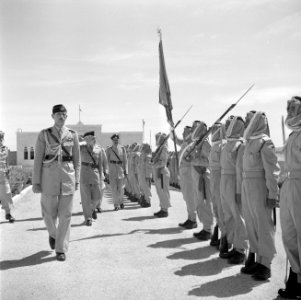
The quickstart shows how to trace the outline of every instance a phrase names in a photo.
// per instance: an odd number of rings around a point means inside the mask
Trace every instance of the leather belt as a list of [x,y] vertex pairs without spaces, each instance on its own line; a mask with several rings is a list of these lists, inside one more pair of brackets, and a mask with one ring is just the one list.
[[[54,158],[55,157],[54,161],[55,159],[55,161],[58,160],[58,156],[52,155],[46,155],[45,158],[46,160],[50,160]],[[62,156],[62,161],[64,162],[68,161],[68,162],[72,161],[72,156]]]
[[122,162],[120,161],[110,161],[110,163],[115,164],[122,164]]
[[98,167],[98,165],[97,165],[92,162],[81,162],[81,165],[86,166],[88,166],[92,168],[97,169]]

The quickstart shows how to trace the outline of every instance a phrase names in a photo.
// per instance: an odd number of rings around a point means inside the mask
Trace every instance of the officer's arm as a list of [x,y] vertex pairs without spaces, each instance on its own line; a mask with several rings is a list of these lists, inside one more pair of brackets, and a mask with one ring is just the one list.
[[108,161],[106,153],[104,149],[101,150],[102,154],[102,165],[104,173],[108,174]]
[[128,160],[126,151],[124,147],[122,147],[123,155],[123,161],[125,174],[128,174]]

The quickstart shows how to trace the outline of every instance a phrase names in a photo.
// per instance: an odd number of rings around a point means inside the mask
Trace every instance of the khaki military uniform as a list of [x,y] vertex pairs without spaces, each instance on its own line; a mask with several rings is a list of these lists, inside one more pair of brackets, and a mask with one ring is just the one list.
[[280,169],[277,160],[273,143],[267,135],[254,139],[247,139],[242,160],[242,185],[241,189],[243,214],[245,221],[249,242],[250,252],[257,254],[257,262],[269,268],[272,260],[276,254],[275,241],[275,230],[272,217],[272,209],[267,206],[267,198],[276,199],[278,192],[277,182]]
[[151,182],[152,172],[151,159],[151,155],[142,152],[140,156],[139,163],[139,176],[141,189],[145,199],[147,203],[150,203],[152,194],[151,193]]
[[154,162],[153,163],[153,176],[157,193],[159,198],[160,204],[160,206],[163,211],[167,211],[169,207],[171,207],[170,199],[169,186],[170,173],[167,167],[168,155],[169,157],[167,146],[163,145],[158,156]]
[[1,146],[0,149],[0,197],[2,208],[6,212],[4,213],[9,214],[12,208],[13,204],[10,186],[8,176],[8,171],[9,173],[8,167],[8,163],[9,149],[5,146]]
[[211,150],[209,156],[210,181],[210,187],[213,207],[213,211],[222,236],[226,236],[226,229],[224,220],[224,216],[221,201],[220,187],[221,175],[221,167],[220,163],[221,155],[221,151],[226,140],[219,140],[214,142],[213,140]]
[[[107,148],[106,150],[107,158],[109,166],[109,174],[110,184],[112,192],[113,202],[115,207],[118,207],[118,205],[123,204],[123,198],[124,190],[125,182],[124,184],[125,178],[125,173],[128,174],[128,163],[126,151],[124,147],[118,144],[117,147],[113,146]],[[112,151],[115,150],[116,154]],[[116,153],[118,156],[117,158]]]
[[[87,145],[82,146],[80,151],[81,155],[81,161],[80,184],[81,201],[85,220],[92,218],[92,213],[96,208],[97,204],[99,203],[102,196],[103,191],[105,187],[104,178],[104,172],[107,172],[107,170],[103,168],[103,162],[106,161],[106,157],[105,153],[101,147],[95,144],[93,148],[91,148]],[[90,156],[89,151],[91,154]]]
[[[102,162],[101,160],[103,172],[107,177],[109,173],[108,167],[108,163],[106,153],[104,148],[100,147],[101,148]],[[104,194],[105,188],[105,183],[102,189],[101,188],[100,197],[96,204],[96,208],[102,209],[101,208],[101,206]]]
[[192,179],[194,195],[195,202],[197,214],[200,221],[203,225],[203,230],[210,232],[212,231],[213,219],[213,210],[211,197],[210,184],[210,171],[208,167],[209,163],[208,157],[211,149],[211,145],[209,143],[206,139],[202,144],[201,149],[198,149],[194,152],[193,157],[191,162],[192,166]]
[[[42,194],[41,199],[42,213],[49,235],[56,240],[55,246],[56,252],[63,253],[67,252],[69,240],[71,218],[72,214],[73,196],[75,189],[75,183],[79,183],[80,158],[78,137],[77,133],[65,127],[62,128],[62,132],[60,134],[57,127],[53,126],[40,132],[36,143],[33,176],[33,184],[40,184]],[[62,148],[61,143],[70,154],[65,153]],[[54,137],[53,139],[52,134],[59,140],[61,144],[60,145]],[[59,222],[57,226],[57,218]]]
[[286,172],[286,178],[282,186],[280,194],[280,216],[282,232],[282,237],[284,246],[292,271],[297,274],[297,279],[298,283],[301,283],[301,219],[300,215],[301,209],[301,151],[300,153],[301,145],[301,131],[293,131],[290,135],[284,149],[285,161],[284,171]]
[[221,200],[223,211],[225,226],[227,234],[227,239],[229,243],[233,244],[233,246],[238,252],[242,253],[246,250],[248,246],[247,241],[247,234],[244,220],[242,216],[241,208],[236,202],[236,194],[241,184],[237,182],[236,169],[237,157],[243,154],[239,153],[243,153],[244,147],[241,139],[235,140],[228,140],[221,152],[221,183],[220,188]]

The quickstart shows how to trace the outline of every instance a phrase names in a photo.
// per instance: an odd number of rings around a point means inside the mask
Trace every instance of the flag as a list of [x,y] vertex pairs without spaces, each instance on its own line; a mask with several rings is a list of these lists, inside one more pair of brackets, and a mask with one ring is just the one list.
[[173,126],[173,121],[171,112],[173,108],[172,106],[170,89],[166,70],[164,56],[163,49],[162,40],[160,37],[159,48],[159,68],[160,66],[159,75],[159,103],[164,106],[166,110],[167,120],[170,125]]

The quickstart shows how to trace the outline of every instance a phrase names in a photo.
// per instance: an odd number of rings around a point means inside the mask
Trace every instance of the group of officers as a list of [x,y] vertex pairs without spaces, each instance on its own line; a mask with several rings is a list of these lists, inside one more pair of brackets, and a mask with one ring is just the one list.
[[[55,249],[57,261],[65,261],[68,248],[74,191],[80,187],[81,199],[86,226],[92,226],[92,219],[97,219],[97,212],[101,212],[101,205],[106,181],[110,183],[115,211],[124,208],[124,194],[132,201],[138,201],[142,207],[151,207],[151,181],[153,181],[159,198],[160,210],[153,214],[159,218],[168,217],[168,209],[171,207],[169,185],[180,186],[187,209],[187,220],[178,225],[185,229],[197,228],[198,224],[197,217],[202,226],[202,231],[193,233],[195,237],[203,241],[210,240],[210,245],[218,248],[220,257],[232,264],[246,263],[241,269],[242,273],[249,274],[256,280],[266,280],[271,277],[271,263],[276,253],[275,240],[276,215],[275,208],[280,206],[280,215],[283,243],[290,266],[290,273],[284,289],[279,289],[278,293],[282,297],[293,299],[301,297],[301,183],[301,97],[296,96],[287,102],[286,126],[292,131],[283,149],[285,159],[282,180],[279,180],[280,169],[273,142],[270,137],[268,122],[265,112],[249,111],[244,118],[240,116],[231,116],[223,123],[215,123],[211,129],[211,142],[206,136],[208,129],[205,123],[197,120],[190,126],[185,126],[182,139],[177,136],[172,128],[170,134],[160,133],[156,134],[156,151],[152,154],[150,145],[146,143],[140,145],[136,143],[126,146],[120,145],[118,133],[111,136],[112,146],[105,149],[96,144],[94,131],[90,131],[79,137],[76,132],[66,127],[67,110],[63,104],[55,105],[52,110],[53,126],[40,132],[36,143],[32,187],[34,193],[41,193],[41,205],[43,218],[48,230],[50,248]],[[2,162],[5,151],[0,134],[1,148],[0,182],[2,205],[6,212],[6,217],[10,222],[14,221],[9,209],[10,200],[2,196],[8,194],[4,173],[5,169]],[[180,153],[168,152],[168,140],[170,136],[181,148]]]

